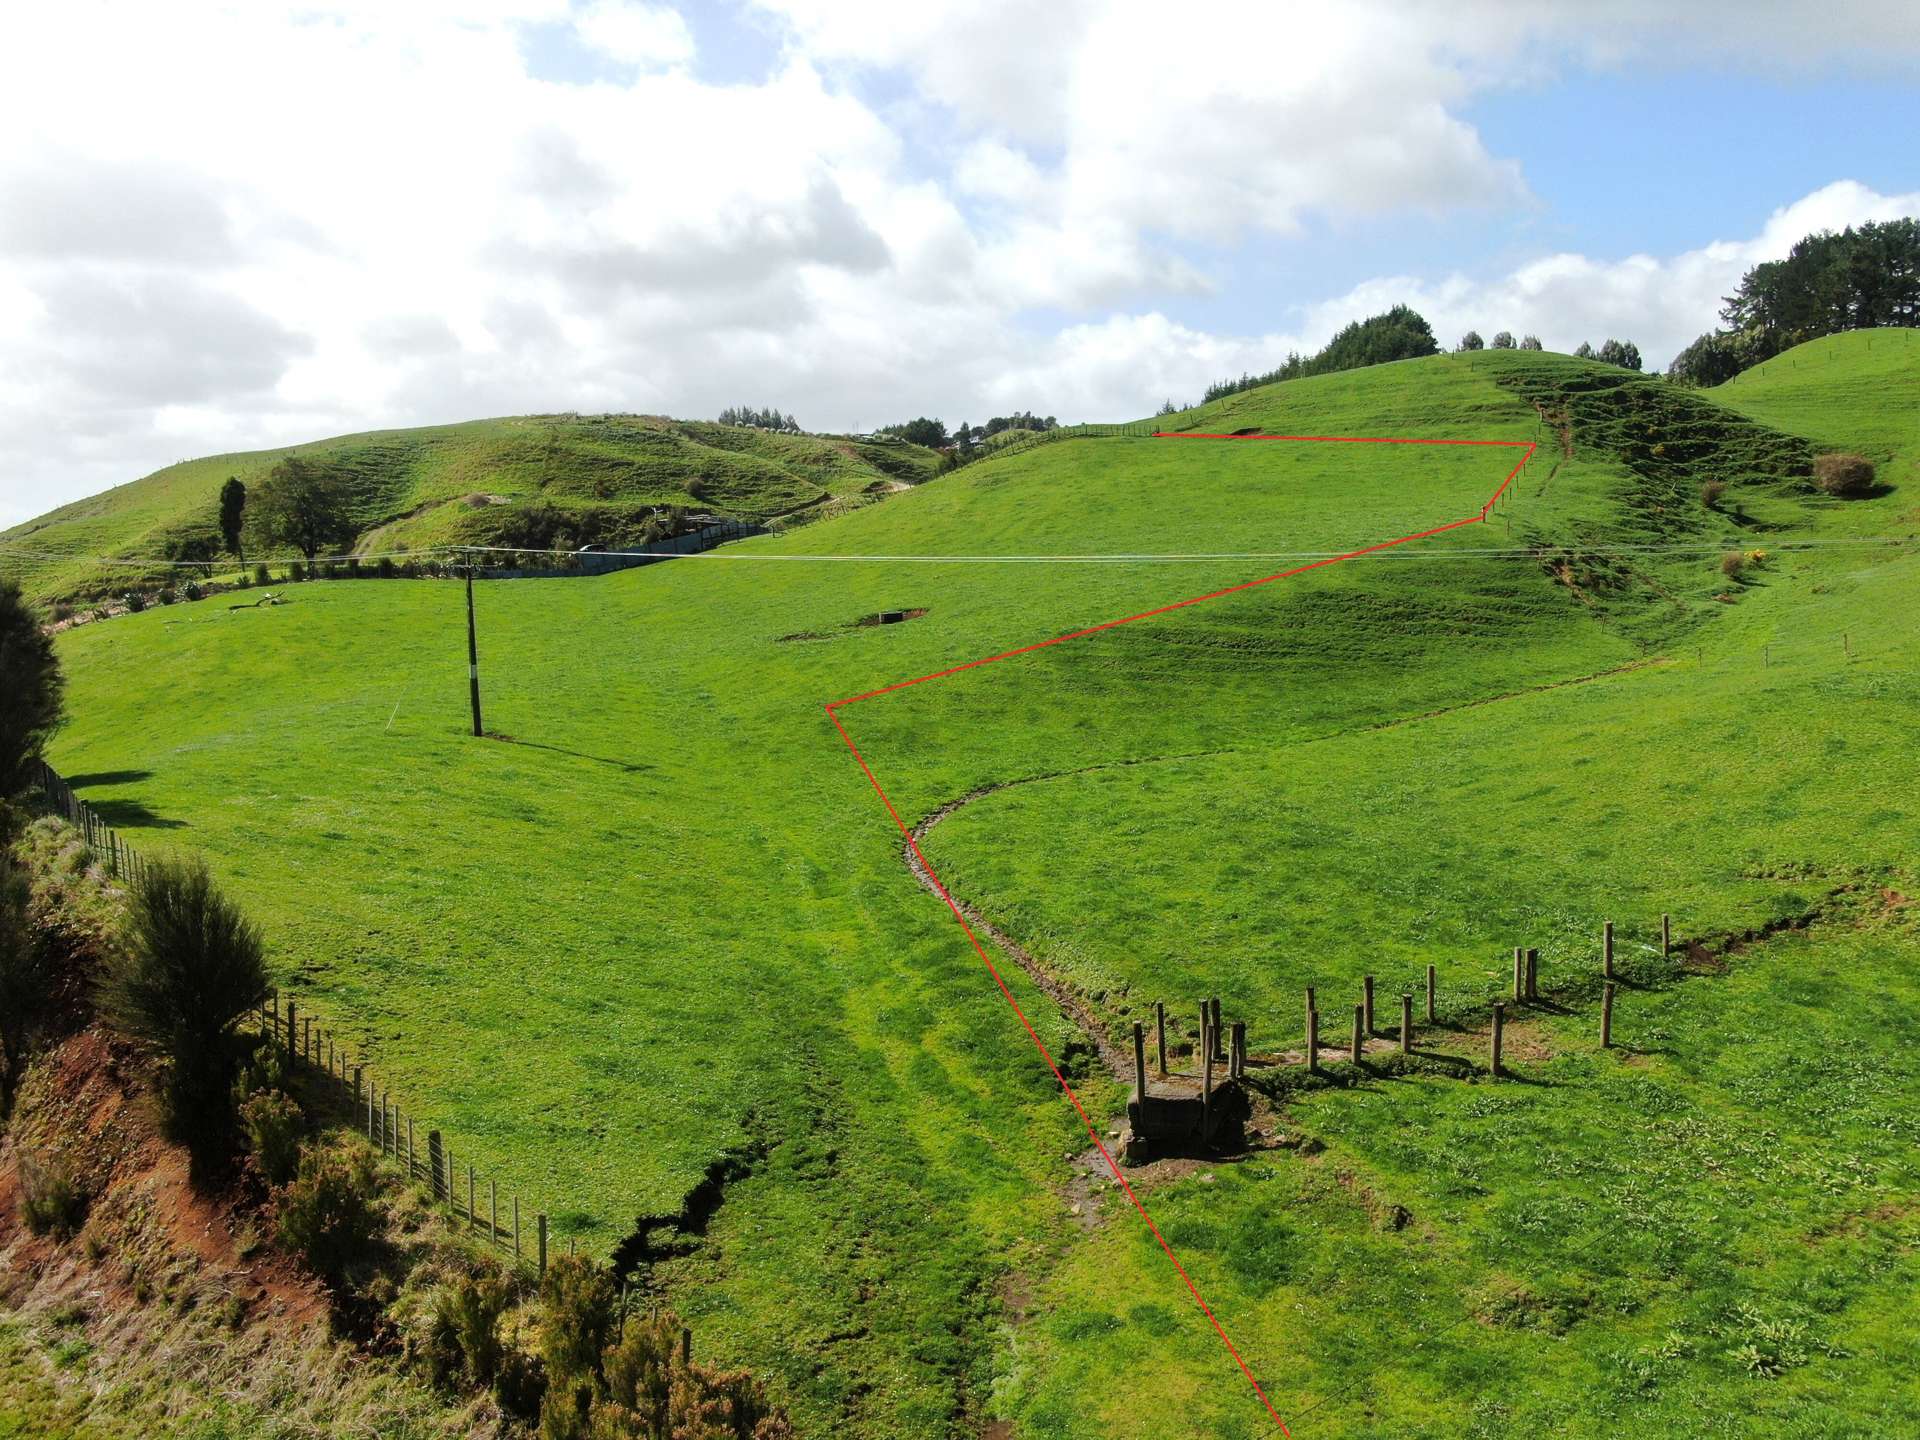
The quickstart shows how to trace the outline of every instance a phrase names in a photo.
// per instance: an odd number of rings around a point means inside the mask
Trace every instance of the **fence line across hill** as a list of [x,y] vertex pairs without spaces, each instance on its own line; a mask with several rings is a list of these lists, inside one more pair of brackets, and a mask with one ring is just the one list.
[[[409,1184],[424,1181],[433,1200],[446,1206],[468,1235],[481,1237],[515,1261],[544,1276],[549,1254],[549,1217],[543,1212],[531,1213],[531,1233],[523,1237],[520,1197],[507,1196],[505,1218],[497,1180],[482,1181],[475,1164],[460,1165],[446,1136],[438,1129],[419,1130],[418,1121],[392,1103],[389,1089],[376,1089],[367,1058],[349,1053],[336,1032],[301,1012],[294,997],[283,999],[277,989],[251,1013],[263,1039],[281,1051],[290,1071],[322,1083],[321,1093],[338,1102],[379,1151],[401,1167]],[[37,782],[43,808],[70,823],[116,879],[138,881],[151,872],[151,863],[118,835],[51,765],[39,760]]]

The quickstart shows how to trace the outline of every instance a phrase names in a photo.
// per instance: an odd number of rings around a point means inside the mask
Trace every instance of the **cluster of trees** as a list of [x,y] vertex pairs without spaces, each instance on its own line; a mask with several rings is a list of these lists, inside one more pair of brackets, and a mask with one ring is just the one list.
[[1270,383],[1439,353],[1429,322],[1408,306],[1398,305],[1384,313],[1347,325],[1320,351],[1308,358],[1292,352],[1281,366],[1267,373],[1217,381],[1207,387],[1203,400],[1210,401]]
[[785,414],[774,408],[762,410],[751,407],[731,407],[722,410],[717,418],[718,424],[757,428],[784,433],[799,434],[804,432],[797,419],[790,414]]
[[982,426],[963,421],[950,431],[939,418],[920,417],[913,420],[877,428],[873,434],[896,437],[933,450],[955,447],[965,450],[1009,429],[1052,430],[1060,424],[1054,416],[1039,417],[1029,410],[994,417]]
[[1456,345],[1456,352],[1476,351],[1488,348],[1503,350],[1540,351],[1544,348],[1539,337],[1531,334],[1525,335],[1517,341],[1510,331],[1504,330],[1497,332],[1490,343],[1483,340],[1477,331],[1469,330]]
[[1749,270],[1721,310],[1722,327],[1700,336],[1674,359],[1668,377],[1699,386],[1717,385],[1791,347],[1819,337],[1852,329],[1920,325],[1920,219],[1905,218],[1814,234],[1797,242],[1784,260],[1765,262]]
[[1635,343],[1607,338],[1597,349],[1587,342],[1582,342],[1573,353],[1579,358],[1590,359],[1639,372],[1643,364],[1641,353]]

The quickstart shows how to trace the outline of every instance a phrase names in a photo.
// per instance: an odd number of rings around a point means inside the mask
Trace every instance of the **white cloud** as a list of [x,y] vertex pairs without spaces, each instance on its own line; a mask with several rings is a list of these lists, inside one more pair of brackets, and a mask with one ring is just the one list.
[[[0,24],[0,448],[0,524],[180,457],[359,429],[549,408],[639,408],[700,415],[740,401],[776,402],[824,428],[1036,405],[1070,419],[1127,416],[1320,342],[1345,320],[1404,298],[1427,309],[1441,332],[1535,329],[1556,343],[1626,334],[1654,356],[1703,328],[1738,271],[1810,229],[1914,207],[1915,201],[1836,184],[1787,208],[1758,236],[1663,259],[1543,256],[1501,277],[1380,280],[1302,310],[1296,335],[1218,335],[1166,317],[1182,298],[1213,294],[1215,246],[1276,245],[1328,218],[1525,204],[1525,179],[1461,118],[1472,96],[1530,66],[1650,61],[1729,30],[1729,6],[1675,15],[1647,0],[1610,8],[1472,0],[1444,7],[1301,7],[1237,0],[1189,13],[1138,0],[882,5],[876,0],[766,0],[784,39],[774,70],[756,83],[708,84],[686,19],[668,3],[547,0],[70,0],[9,10]],[[1755,64],[1810,65],[1868,49],[1892,65],[1917,51],[1907,6],[1826,7],[1817,26],[1786,6],[1739,7],[1738,44]],[[529,71],[531,28],[566,26],[620,76],[567,85]]]
[[596,0],[574,15],[573,25],[584,43],[617,62],[648,67],[682,66],[693,60],[694,40],[681,14],[667,6],[631,3],[627,0]]
[[1812,232],[1920,214],[1920,192],[1885,196],[1855,181],[1842,179],[1774,211],[1757,235],[1743,240],[1723,240],[1667,258],[1639,254],[1611,261],[1574,253],[1548,254],[1486,281],[1455,275],[1436,280],[1408,276],[1376,278],[1310,308],[1307,330],[1322,338],[1350,319],[1405,301],[1428,318],[1443,346],[1473,328],[1488,338],[1500,329],[1540,335],[1548,348],[1570,351],[1584,340],[1597,345],[1608,336],[1635,341],[1650,368],[1664,368],[1675,353],[1717,323],[1722,300],[1754,264],[1784,257],[1794,243]]

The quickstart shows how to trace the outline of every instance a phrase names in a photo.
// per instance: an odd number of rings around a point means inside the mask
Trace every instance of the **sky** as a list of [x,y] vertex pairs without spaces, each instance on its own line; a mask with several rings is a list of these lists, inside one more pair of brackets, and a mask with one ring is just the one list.
[[1068,421],[1130,419],[1321,344],[1345,322],[1406,302],[1451,346],[1466,329],[1538,334],[1550,349],[1631,338],[1656,368],[1706,328],[1743,272],[1815,230],[1920,212],[1920,10],[1909,1],[1780,5],[1769,0],[1448,0],[1448,4],[946,0],[710,0],[676,5],[615,0],[60,0],[0,16],[0,528],[185,458],[379,428],[562,409],[710,417],[728,405],[775,406],[815,430],[860,430],[929,413],[955,424],[1027,408]]

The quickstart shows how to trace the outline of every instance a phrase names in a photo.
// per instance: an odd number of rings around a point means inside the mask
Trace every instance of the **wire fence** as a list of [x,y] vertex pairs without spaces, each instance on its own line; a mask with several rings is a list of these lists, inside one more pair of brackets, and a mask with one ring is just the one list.
[[[440,1129],[427,1129],[392,1102],[390,1089],[377,1087],[367,1058],[351,1051],[335,1030],[302,1011],[295,999],[276,990],[252,1013],[263,1039],[279,1049],[291,1073],[319,1083],[320,1094],[337,1103],[377,1149],[399,1166],[409,1184],[424,1183],[434,1201],[444,1205],[467,1234],[485,1240],[515,1262],[545,1275],[550,1239],[548,1214],[533,1211],[531,1230],[523,1239],[521,1202],[517,1195],[507,1196],[505,1215],[497,1179],[482,1180],[474,1163],[461,1165],[447,1136]],[[69,822],[115,878],[137,883],[152,871],[152,863],[119,836],[55,769],[40,760],[36,780],[43,809]]]

